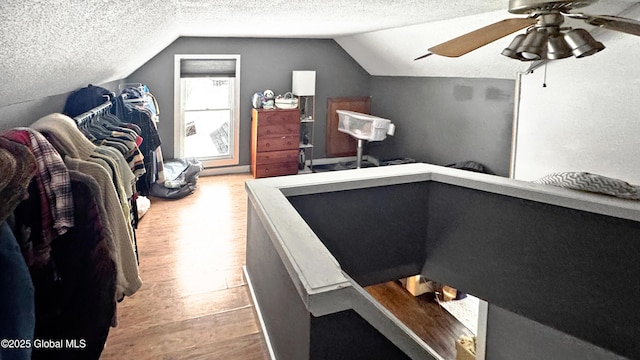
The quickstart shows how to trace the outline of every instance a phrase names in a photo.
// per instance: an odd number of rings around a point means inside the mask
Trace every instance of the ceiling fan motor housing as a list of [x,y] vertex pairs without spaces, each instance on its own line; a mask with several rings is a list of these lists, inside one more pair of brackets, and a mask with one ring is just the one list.
[[561,31],[560,25],[564,23],[564,13],[569,13],[571,9],[590,5],[598,0],[575,0],[571,1],[547,0],[509,0],[509,12],[519,14],[527,14],[531,17],[536,19],[536,24],[530,27],[525,36],[517,36],[507,48],[503,50],[502,54],[509,57],[525,61],[549,59],[549,60],[566,58],[572,55],[579,57],[588,56],[605,48],[598,42],[582,29],[576,29],[565,32]]
[[535,15],[541,13],[552,11],[567,12],[572,9],[588,6],[597,1],[598,0],[530,0],[509,0],[509,12],[515,14],[528,14]]

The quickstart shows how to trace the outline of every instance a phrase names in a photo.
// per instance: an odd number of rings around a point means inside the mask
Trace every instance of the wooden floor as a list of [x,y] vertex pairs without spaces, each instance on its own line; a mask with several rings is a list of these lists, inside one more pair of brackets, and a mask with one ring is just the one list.
[[[143,286],[138,292],[118,305],[118,326],[110,331],[101,359],[187,359],[268,360],[269,356],[242,269],[245,262],[246,236],[246,195],[243,182],[251,178],[249,174],[200,177],[196,193],[179,200],[152,199],[151,210],[141,219],[137,232],[140,270]],[[426,296],[414,298],[395,281],[366,288],[372,295],[447,359],[455,359],[453,339],[470,332]]]
[[366,287],[365,290],[407,326],[419,337],[428,344],[440,355],[445,359],[455,360],[456,356],[455,341],[462,335],[473,336],[472,332],[468,329],[439,304],[432,293],[428,293],[415,297],[403,288],[399,281],[391,281],[385,283]]
[[243,182],[251,177],[247,174],[199,178],[197,192],[179,200],[152,199],[151,209],[140,221],[137,231],[140,271],[144,287],[117,306],[119,325],[111,330],[101,359],[218,359],[265,360],[269,358],[242,269],[245,262],[246,222],[246,195]]

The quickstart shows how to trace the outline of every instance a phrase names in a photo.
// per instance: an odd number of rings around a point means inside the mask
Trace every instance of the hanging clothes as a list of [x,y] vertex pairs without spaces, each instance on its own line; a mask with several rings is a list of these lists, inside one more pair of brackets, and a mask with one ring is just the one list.
[[[34,338],[35,320],[34,289],[30,274],[14,235],[8,223],[5,221],[0,224],[0,288],[2,292],[0,299],[0,317],[2,326],[0,326],[0,339],[18,339],[32,342]],[[14,348],[0,347],[0,359],[31,360],[32,348]]]
[[111,102],[105,103],[105,95],[115,101],[114,94],[92,85],[71,95],[65,107],[67,113],[92,120],[82,124],[64,114],[51,114],[39,119],[27,128],[16,128],[0,132],[0,192],[0,294],[0,339],[22,339],[79,340],[80,349],[43,349],[32,347],[19,352],[0,348],[0,359],[99,359],[110,329],[117,324],[117,302],[133,294],[143,285],[139,275],[135,230],[137,211],[135,204],[137,180],[147,171],[141,145],[155,145],[159,152],[160,136],[143,138],[145,126],[123,121],[109,112],[113,110]]
[[28,186],[36,172],[36,167],[35,158],[26,146],[14,142],[0,136],[0,173],[3,174],[0,184],[0,223],[4,222],[18,205],[26,196]]
[[41,225],[39,233],[31,232],[28,241],[31,245],[32,253],[25,256],[34,263],[27,263],[29,267],[41,267],[48,263],[50,255],[50,244],[57,237],[67,232],[74,224],[73,201],[68,171],[60,156],[47,140],[40,133],[28,128],[15,128],[3,132],[0,136],[28,147],[36,160],[36,169],[35,184],[38,190],[36,194],[32,194],[39,200],[40,220]]
[[[0,355],[12,359],[99,359],[111,325],[115,323],[117,268],[115,262],[115,251],[113,231],[105,229],[101,217],[108,217],[106,207],[100,205],[100,188],[91,176],[68,170],[59,153],[43,134],[32,128],[15,128],[0,133],[0,160],[8,154],[16,157],[16,161],[1,161],[12,176],[0,180],[2,194],[7,198],[19,200],[16,206],[11,205],[11,226],[3,219],[0,230],[0,286],[3,295],[0,300],[2,339],[75,339],[83,341],[81,349],[42,349],[32,346],[28,353],[16,352],[8,353],[0,348]],[[65,144],[66,149],[78,152],[71,144]],[[5,192],[9,185],[13,187],[13,191]],[[19,162],[17,156],[22,156]]]
[[95,146],[80,132],[73,119],[61,114],[50,114],[33,123],[31,127],[43,133],[55,147],[59,151],[65,154],[64,162],[69,170],[76,170],[93,177],[98,183],[102,191],[101,198],[107,211],[107,222],[114,230],[114,246],[118,277],[116,295],[117,299],[131,295],[141,287],[142,283],[139,275],[133,228],[129,219],[131,210],[118,172],[119,168],[116,161],[100,153]]
[[150,186],[155,182],[158,181],[164,182],[164,179],[159,177],[163,169],[161,156],[158,156],[158,148],[160,150],[161,140],[153,120],[153,116],[149,110],[143,106],[139,106],[132,103],[127,103],[124,112],[123,121],[137,125],[141,130],[141,135],[143,139],[139,149],[144,157],[145,174],[140,177],[137,183],[137,187],[142,195],[148,195]]
[[[136,140],[140,156],[134,157],[125,155],[137,178],[136,189],[142,195],[148,195],[151,184],[157,182],[161,184],[164,182],[164,173],[163,158],[160,146],[161,142],[157,129],[156,123],[158,119],[159,108],[156,100],[145,85],[138,83],[134,84],[126,84],[120,95],[115,97],[112,91],[100,87],[89,85],[72,93],[68,98],[65,104],[64,114],[75,117],[103,103],[107,97],[112,100],[113,105],[110,109],[110,113],[127,125],[124,126],[136,130],[139,136]],[[119,148],[110,138],[109,144]]]
[[97,146],[97,152],[101,154],[116,160],[127,198],[131,198],[136,180],[144,172],[140,172],[137,163],[144,160],[136,142],[138,136],[134,130],[124,127],[124,123],[117,124],[118,119],[109,114],[98,114],[96,118],[85,122],[79,126],[80,131],[92,142]]
[[[122,122],[120,118],[112,114],[115,107],[120,104],[116,98],[74,118],[79,128],[89,140],[98,146],[98,153],[109,156],[117,161],[121,178],[124,182],[122,188],[116,183],[116,188],[121,195],[120,189],[124,189],[126,196],[121,197],[123,209],[128,209],[132,228],[135,229],[139,220],[137,206],[138,191],[135,185],[137,181],[146,171],[144,167],[144,158],[138,146],[143,142],[140,128],[134,124]],[[137,257],[137,242],[134,230],[132,236]],[[104,159],[109,167],[114,168],[108,159]],[[108,152],[118,151],[121,155]],[[124,170],[128,167],[131,171]]]
[[[132,171],[137,178],[145,173],[144,165],[144,158],[139,148],[143,141],[141,134],[141,130],[137,125],[123,122],[115,116],[108,113],[98,115],[98,121],[91,121],[92,126],[89,127],[85,133],[97,145],[111,145],[120,150]],[[96,137],[95,131],[102,135],[101,139]],[[80,126],[81,132],[84,126]]]
[[96,145],[96,155],[106,162],[112,172],[119,175],[114,178],[114,184],[120,197],[121,205],[125,214],[129,214],[132,230],[129,234],[133,240],[137,259],[137,246],[134,228],[138,225],[137,206],[136,202],[137,192],[135,185],[139,176],[144,173],[144,167],[140,173],[138,164],[143,164],[143,159],[136,142],[138,136],[133,129],[122,127],[126,125],[109,113],[101,111],[86,121],[81,122],[78,127],[85,136]]
[[49,349],[33,349],[33,359],[99,359],[115,314],[116,300],[114,296],[116,285],[116,267],[105,234],[105,228],[100,217],[98,185],[90,176],[74,171],[69,171],[72,187],[77,224],[52,244],[52,261],[49,267],[32,273],[34,284],[37,291],[35,296],[36,316],[35,337],[41,339],[71,339],[84,340],[84,347],[79,349],[64,347],[53,352]]

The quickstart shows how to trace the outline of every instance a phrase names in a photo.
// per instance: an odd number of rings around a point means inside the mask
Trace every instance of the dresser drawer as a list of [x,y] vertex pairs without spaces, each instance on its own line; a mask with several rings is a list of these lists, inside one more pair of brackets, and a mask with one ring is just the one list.
[[300,123],[298,122],[295,123],[287,123],[275,125],[264,125],[261,123],[257,130],[258,137],[264,137],[282,135],[299,135]]
[[259,112],[259,127],[266,126],[274,125],[291,124],[298,124],[299,126],[300,120],[299,110],[284,111],[286,110],[264,110]]
[[285,163],[280,163],[261,165],[256,165],[254,177],[257,178],[276,176],[291,175],[297,174],[298,170],[298,162],[287,162]]
[[260,152],[256,154],[255,159],[255,163],[258,165],[278,163],[297,162],[299,154],[298,150],[281,150],[283,151],[278,151]]
[[299,148],[299,134],[289,136],[265,137],[257,139],[257,146],[256,148],[258,153],[267,151],[290,150]]

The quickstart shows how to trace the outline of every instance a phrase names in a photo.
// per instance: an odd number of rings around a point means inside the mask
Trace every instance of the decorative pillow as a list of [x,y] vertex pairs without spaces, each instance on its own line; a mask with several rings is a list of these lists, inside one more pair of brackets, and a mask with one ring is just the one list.
[[635,186],[621,180],[607,177],[600,175],[583,172],[558,172],[546,176],[540,179],[534,181],[534,183],[545,184],[566,188],[604,194],[621,198],[635,200],[640,200],[640,186]]

